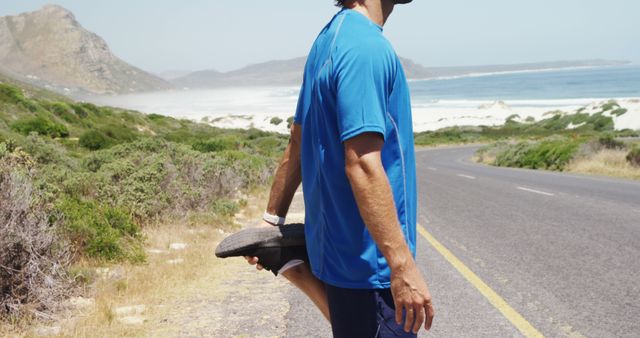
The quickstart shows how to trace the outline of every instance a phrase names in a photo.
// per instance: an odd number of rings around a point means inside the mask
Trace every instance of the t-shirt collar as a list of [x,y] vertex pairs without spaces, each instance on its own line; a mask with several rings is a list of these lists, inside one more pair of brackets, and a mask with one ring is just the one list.
[[381,31],[383,31],[383,27],[374,22],[369,18],[363,14],[357,11],[348,8],[344,8],[340,11],[346,13],[354,13],[354,16],[364,19],[368,23],[376,27]]

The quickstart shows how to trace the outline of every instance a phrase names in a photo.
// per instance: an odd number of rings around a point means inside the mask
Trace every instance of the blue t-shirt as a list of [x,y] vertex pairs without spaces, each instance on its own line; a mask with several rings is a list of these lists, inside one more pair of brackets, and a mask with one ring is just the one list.
[[336,15],[317,37],[307,60],[295,121],[302,126],[302,175],[306,217],[305,222],[307,245],[312,271],[321,281],[338,287],[360,289],[386,288],[390,287],[390,270],[384,257],[373,240],[362,219],[349,181],[345,172],[344,141],[366,132],[381,133],[385,141],[382,151],[382,162],[391,185],[398,218],[410,250],[415,254],[416,232],[416,176],[413,132],[409,90],[401,63],[389,42],[382,34],[382,28],[360,13],[344,8]]

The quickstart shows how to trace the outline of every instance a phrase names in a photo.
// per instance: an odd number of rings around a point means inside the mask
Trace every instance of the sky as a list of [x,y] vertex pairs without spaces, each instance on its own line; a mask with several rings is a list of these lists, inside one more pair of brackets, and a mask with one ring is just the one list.
[[[191,0],[0,0],[0,16],[35,10],[48,3],[55,3],[72,11],[83,26],[104,38],[117,56],[138,67],[157,73],[170,70],[194,70],[211,69],[226,71],[274,59],[287,59],[306,55],[316,35],[338,10],[330,0],[247,0],[243,1]],[[385,34],[399,54],[426,66],[451,66],[519,63],[563,60],[602,59],[626,60],[640,64],[640,0],[539,0],[535,1],[513,0],[415,0],[412,4],[397,6],[385,26]]]

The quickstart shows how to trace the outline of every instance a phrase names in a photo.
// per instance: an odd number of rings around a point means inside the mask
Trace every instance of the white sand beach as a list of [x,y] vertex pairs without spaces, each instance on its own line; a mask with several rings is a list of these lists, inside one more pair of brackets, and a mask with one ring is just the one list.
[[[237,128],[241,129],[256,128],[261,130],[288,134],[287,119],[294,115],[298,97],[298,88],[286,87],[274,87],[272,88],[250,88],[171,91],[119,96],[99,97],[92,100],[98,103],[136,110],[148,113],[153,113],[205,122],[220,128]],[[571,114],[583,107],[588,107],[583,112],[596,113],[601,105],[612,98],[588,99],[532,100],[485,101],[481,100],[443,100],[426,103],[413,103],[414,130],[417,132],[437,130],[445,127],[458,126],[502,125],[508,117],[517,114],[516,121],[523,121],[532,116],[536,121],[545,118],[545,113],[558,110]],[[613,117],[616,130],[627,129],[640,130],[640,98],[613,98],[624,108],[628,110],[624,115]]]
[[[414,128],[416,132],[437,130],[442,128],[454,126],[491,126],[504,124],[506,119],[516,113],[519,117],[514,120],[523,123],[528,117],[532,117],[537,121],[546,118],[545,113],[558,110],[568,113],[574,113],[582,107],[588,107],[582,112],[592,114],[599,112],[599,107],[609,99],[580,99],[577,100],[515,101],[509,102],[497,101],[491,102],[471,101],[451,103],[443,102],[426,105],[414,105],[413,110]],[[640,129],[640,99],[630,98],[616,99],[622,108],[628,109],[627,113],[620,116],[612,116],[617,130],[626,129]]]

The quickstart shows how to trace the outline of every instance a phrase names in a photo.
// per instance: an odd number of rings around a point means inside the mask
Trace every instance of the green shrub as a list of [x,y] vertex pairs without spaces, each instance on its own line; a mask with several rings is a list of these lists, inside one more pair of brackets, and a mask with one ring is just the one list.
[[635,130],[627,128],[620,130],[616,130],[615,134],[617,138],[618,137],[640,137],[640,130]]
[[57,206],[62,214],[62,220],[67,235],[74,243],[78,247],[90,257],[102,259],[109,261],[130,260],[136,261],[140,260],[141,238],[140,229],[126,212],[120,209],[103,206],[91,201],[82,201],[75,198],[64,198]]
[[534,146],[527,142],[521,142],[514,145],[510,145],[500,152],[497,153],[496,158],[494,164],[498,166],[515,167],[522,167],[523,158],[525,157],[527,152]]
[[82,102],[75,105],[82,109],[86,114],[87,112],[87,116],[90,114],[98,115],[100,112],[100,108],[93,104],[85,102]]
[[110,153],[104,152],[93,152],[83,159],[83,167],[92,172],[96,172],[100,170],[102,166],[106,163],[112,162],[113,158]]
[[252,140],[249,144],[255,153],[270,157],[283,152],[286,146],[286,144],[281,137],[273,136],[267,136]]
[[540,126],[545,129],[551,131],[556,131],[565,130],[572,121],[562,118],[564,113],[560,112],[553,112],[549,114],[553,117],[540,121]]
[[495,162],[495,165],[502,166],[536,169],[563,170],[564,166],[572,159],[579,147],[580,143],[576,141],[562,140],[547,140],[537,143],[533,143],[523,142],[507,147],[507,149],[497,154]]
[[151,120],[154,121],[160,121],[165,119],[166,117],[162,115],[152,113],[152,114],[145,115]]
[[136,118],[136,117],[132,111],[121,111],[118,115],[118,116],[121,120],[126,122],[129,123],[135,123],[137,119]]
[[19,88],[6,84],[0,82],[0,102],[5,102],[10,104],[22,106],[31,112],[37,111],[38,105],[33,101],[29,99],[25,98],[22,92]]
[[640,167],[640,147],[634,147],[634,148],[630,150],[630,151],[626,157],[626,160],[632,165],[636,167]]
[[89,112],[87,108],[81,104],[70,104],[70,106],[74,113],[80,118],[85,118],[89,116]]
[[[497,130],[486,126],[485,129],[478,127],[460,127],[456,126],[454,127],[449,127],[434,131],[428,131],[415,134],[414,139],[414,143],[417,145],[454,144],[460,144],[480,141],[484,137],[491,137],[490,134]],[[499,132],[511,133],[511,130],[500,130]],[[482,134],[488,134],[485,136]],[[518,124],[514,122],[513,124]]]
[[116,230],[102,223],[98,223],[94,225],[95,227],[95,232],[88,238],[85,246],[85,250],[89,257],[100,258],[110,261],[121,260],[126,256],[123,248],[120,242],[121,237]]
[[611,115],[617,116],[621,116],[625,114],[628,110],[625,108],[618,108],[610,112]]
[[[275,164],[274,158],[286,147],[288,138],[277,134],[255,130],[224,130],[186,120],[178,120],[170,117],[150,115],[146,116],[136,112],[81,103],[54,102],[44,99],[36,101],[36,115],[19,106],[13,107],[0,98],[0,107],[7,107],[8,113],[0,112],[0,157],[5,161],[13,149],[20,147],[38,170],[34,185],[43,191],[43,198],[54,211],[55,220],[61,227],[58,232],[69,242],[68,248],[82,256],[111,261],[125,260],[139,261],[144,259],[141,244],[140,225],[186,218],[193,214],[214,215],[222,220],[236,213],[241,205],[236,200],[239,193],[268,182]],[[14,100],[29,102],[20,91],[9,91]],[[72,139],[50,139],[70,134],[67,129],[80,136],[78,142]],[[141,133],[138,128],[150,129]]]
[[598,114],[594,114],[589,117],[588,122],[589,123],[593,126],[593,130],[598,131],[610,131],[614,130],[614,122],[612,118],[608,116],[605,116],[601,114],[597,113]]
[[204,153],[225,151],[226,150],[236,150],[240,148],[241,143],[238,137],[232,136],[225,136],[211,139],[204,141],[199,141],[193,144],[192,149]]
[[76,121],[78,117],[75,114],[71,107],[65,103],[61,102],[55,102],[48,105],[47,107],[50,112],[68,122],[72,123]]
[[18,146],[18,145],[15,139],[11,138],[2,137],[2,135],[0,135],[0,138],[4,139],[1,141],[4,145],[6,150],[9,152],[13,152]]
[[272,133],[267,132],[257,129],[249,129],[243,133],[244,137],[248,140],[254,140],[258,138],[269,136],[272,136]]
[[240,207],[238,203],[232,200],[225,198],[221,198],[214,201],[212,208],[215,213],[219,215],[227,217],[231,217],[235,215],[239,211]]
[[97,150],[105,148],[108,146],[109,142],[105,135],[99,131],[91,130],[86,132],[80,137],[79,142],[81,146],[90,150]]
[[625,143],[621,141],[616,140],[614,136],[611,134],[605,134],[598,139],[599,144],[607,149],[621,149],[625,148]]
[[281,124],[284,121],[281,118],[277,117],[273,117],[270,121],[270,122],[272,125],[276,125],[276,126]]
[[99,128],[99,129],[104,135],[118,143],[125,142],[130,142],[136,140],[139,136],[138,130],[132,130],[129,125],[124,124],[110,123]]
[[104,118],[112,117],[114,114],[114,110],[108,107],[96,107],[94,114],[99,117]]
[[46,139],[32,132],[23,142],[22,145],[25,151],[32,156],[33,159],[42,164],[61,164],[69,167],[75,160],[69,157],[65,148],[56,143]]
[[114,229],[118,231],[120,235],[125,235],[129,236],[133,238],[140,238],[141,234],[140,232],[140,228],[133,220],[131,216],[120,209],[112,208],[106,208],[104,212],[104,216],[107,224],[108,224]]
[[292,117],[287,118],[287,128],[290,129],[294,122],[294,116],[290,116]]
[[69,133],[66,126],[53,122],[50,120],[41,116],[29,117],[20,119],[12,124],[11,125],[12,129],[24,135],[27,135],[33,132],[46,136],[55,137],[67,137]]
[[520,115],[516,114],[512,114],[506,118],[505,123],[519,123],[514,119],[520,119]]
[[619,108],[620,107],[616,100],[610,100],[601,106],[601,112],[604,112],[612,110],[615,108]]

